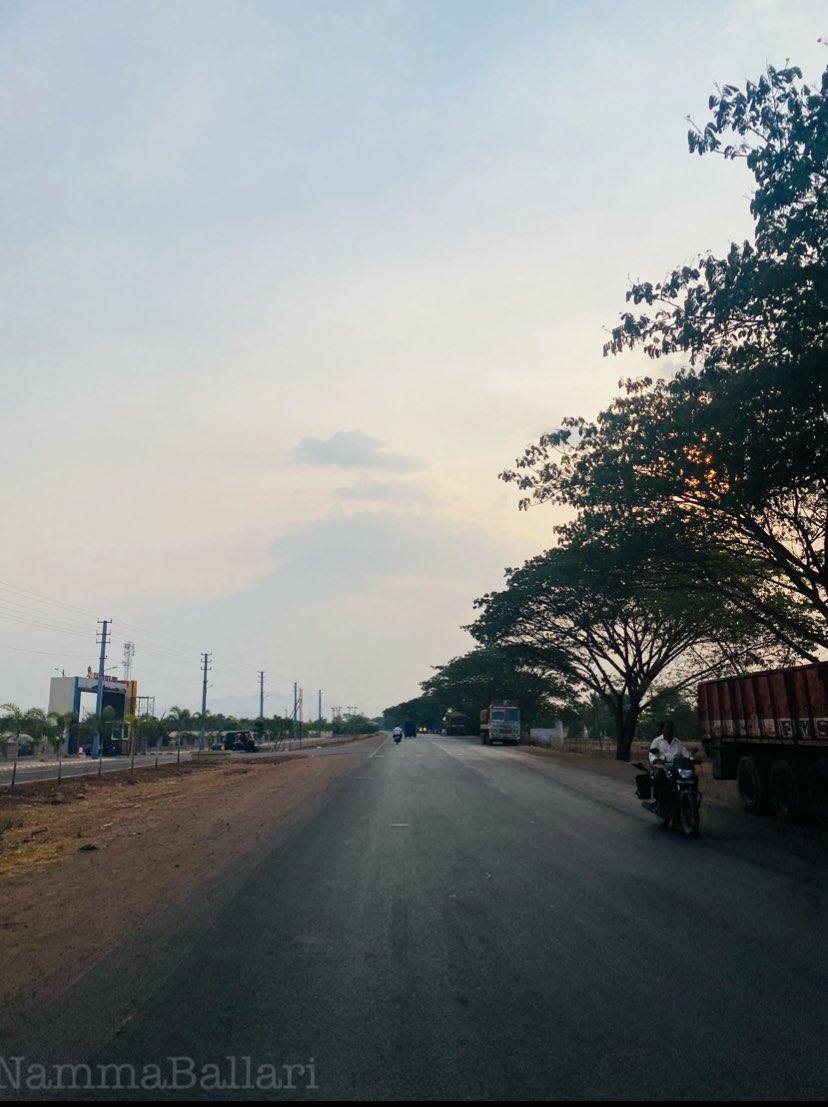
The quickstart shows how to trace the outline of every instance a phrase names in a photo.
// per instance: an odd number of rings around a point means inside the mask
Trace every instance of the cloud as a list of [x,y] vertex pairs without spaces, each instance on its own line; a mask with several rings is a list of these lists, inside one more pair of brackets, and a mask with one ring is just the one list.
[[334,466],[347,469],[379,470],[396,473],[409,473],[422,468],[422,464],[417,458],[385,451],[385,443],[360,431],[338,431],[326,440],[315,438],[303,438],[293,453],[294,460],[301,464]]
[[468,585],[475,577],[490,581],[499,579],[507,556],[496,539],[473,527],[457,526],[432,512],[360,511],[352,515],[332,515],[276,541],[270,549],[279,564],[272,580],[286,587],[293,594],[357,595],[376,589],[381,581],[390,578],[450,579]]
[[420,505],[433,504],[437,501],[430,490],[420,484],[400,480],[392,482],[366,481],[354,486],[337,488],[336,494],[340,499],[405,505],[416,504]]

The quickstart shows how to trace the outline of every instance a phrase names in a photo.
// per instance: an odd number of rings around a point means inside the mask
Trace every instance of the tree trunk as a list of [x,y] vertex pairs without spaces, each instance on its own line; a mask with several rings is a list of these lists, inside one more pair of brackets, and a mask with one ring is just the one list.
[[639,711],[639,705],[628,705],[626,712],[620,708],[616,715],[616,761],[630,762],[631,746],[636,734]]

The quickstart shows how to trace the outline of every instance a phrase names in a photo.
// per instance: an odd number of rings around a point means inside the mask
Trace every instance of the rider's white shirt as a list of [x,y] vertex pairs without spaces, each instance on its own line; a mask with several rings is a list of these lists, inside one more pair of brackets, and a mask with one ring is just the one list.
[[653,741],[649,749],[649,758],[651,763],[659,759],[663,759],[670,763],[678,756],[690,758],[689,750],[675,736],[669,744],[663,736],[658,736]]

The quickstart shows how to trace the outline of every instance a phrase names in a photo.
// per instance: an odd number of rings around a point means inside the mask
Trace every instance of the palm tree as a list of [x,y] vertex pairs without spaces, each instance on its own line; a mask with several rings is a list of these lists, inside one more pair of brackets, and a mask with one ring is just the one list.
[[58,759],[58,774],[57,781],[61,784],[62,776],[62,762],[64,741],[68,745],[69,736],[72,726],[78,722],[76,712],[61,713],[52,711],[47,714],[48,739],[54,754]]
[[53,752],[56,756],[60,752],[65,741],[69,738],[71,729],[78,721],[77,713],[71,712],[61,713],[52,711],[47,714],[48,734],[48,741],[52,748]]
[[195,720],[191,710],[173,706],[168,711],[166,717],[167,721],[172,729],[176,732],[179,746],[182,738],[186,738],[191,736]]
[[40,708],[30,708],[23,714],[23,724],[26,735],[31,739],[34,752],[38,752],[40,746],[45,738],[48,727],[46,714]]
[[3,756],[7,756],[7,748],[9,741],[14,740],[15,744],[15,756],[10,787],[13,789],[15,785],[21,734],[25,732],[36,741],[43,731],[46,721],[44,712],[37,708],[32,708],[24,712],[14,703],[8,703],[0,704],[0,710],[3,714],[0,718],[0,742],[2,742]]
[[192,713],[187,709],[183,709],[177,706],[172,706],[167,713],[167,721],[176,734],[177,760],[180,763],[180,756],[182,739],[189,739],[192,735],[192,726],[194,721]]
[[19,737],[22,726],[23,713],[17,705],[12,703],[5,703],[0,706],[0,710],[3,714],[0,718],[0,741],[3,757],[7,757],[8,746],[13,738],[19,746]]
[[0,705],[3,715],[0,719],[0,740],[2,744],[3,758],[7,757],[7,748],[13,734],[15,742],[15,754],[10,787],[13,791],[15,785],[20,738],[24,714],[17,705],[10,702]]
[[111,737],[113,723],[116,717],[115,709],[108,705],[103,707],[100,716],[93,714],[87,715],[78,727],[78,731],[83,737],[93,739],[98,734],[101,750],[107,739]]
[[0,746],[4,758],[8,757],[8,746],[12,738],[13,731],[17,718],[22,715],[20,708],[13,704],[9,703],[0,705],[0,709],[3,713],[0,719]]
[[19,747],[21,735],[25,733],[35,743],[41,738],[46,725],[46,716],[40,708],[31,708],[24,712],[15,704],[9,703],[0,704],[0,710],[3,714],[0,718],[0,738],[2,742],[5,756],[5,749],[12,739]]

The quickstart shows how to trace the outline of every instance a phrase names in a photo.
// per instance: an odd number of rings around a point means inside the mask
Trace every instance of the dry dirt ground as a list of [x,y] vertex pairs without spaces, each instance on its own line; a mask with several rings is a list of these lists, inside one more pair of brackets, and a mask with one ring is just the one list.
[[[186,900],[203,884],[256,850],[261,837],[324,791],[333,780],[353,767],[352,756],[302,757],[228,762],[223,756],[172,766],[47,783],[30,784],[0,793],[0,1007],[60,991],[90,963],[90,949],[98,957],[151,916]],[[374,744],[376,738],[356,741]]]

